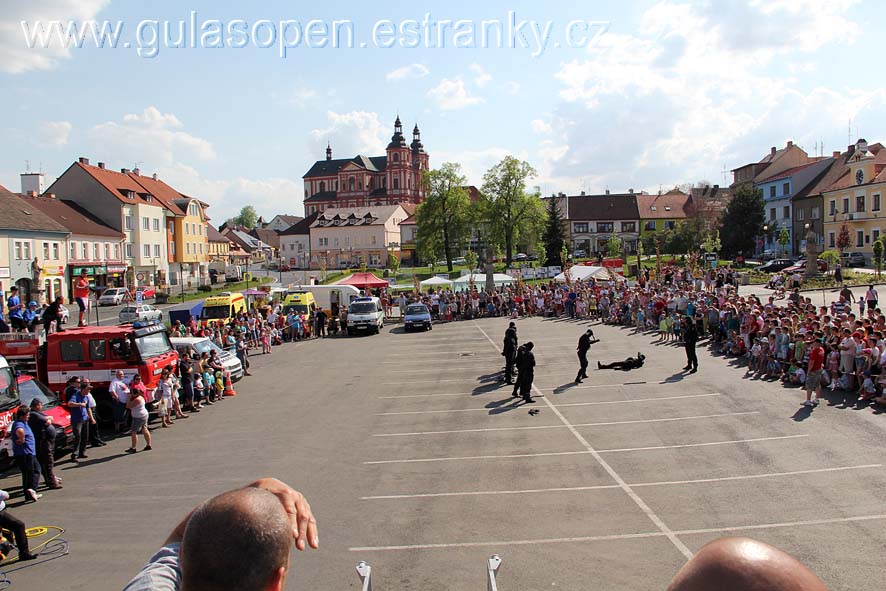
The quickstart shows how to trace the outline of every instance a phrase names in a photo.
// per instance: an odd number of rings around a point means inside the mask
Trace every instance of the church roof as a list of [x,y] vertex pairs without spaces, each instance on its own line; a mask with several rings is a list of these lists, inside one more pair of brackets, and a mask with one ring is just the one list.
[[370,172],[385,172],[387,161],[387,156],[381,156],[367,157],[362,155],[358,155],[352,158],[346,159],[320,160],[316,161],[303,178],[325,177],[336,175],[342,167],[350,163],[354,164],[365,169]]

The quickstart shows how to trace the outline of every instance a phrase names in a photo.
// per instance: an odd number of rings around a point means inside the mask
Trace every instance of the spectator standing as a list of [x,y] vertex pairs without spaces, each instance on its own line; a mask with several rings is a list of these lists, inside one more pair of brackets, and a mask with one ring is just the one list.
[[131,447],[124,451],[128,453],[137,453],[136,447],[138,443],[138,434],[142,434],[145,439],[146,445],[143,451],[148,451],[152,449],[151,444],[151,436],[147,424],[149,414],[146,405],[147,390],[141,380],[141,376],[136,373],[130,385],[131,398],[127,405],[132,417],[131,436]]
[[13,454],[22,476],[22,489],[26,499],[34,502],[43,496],[36,492],[39,484],[40,468],[36,456],[36,444],[34,435],[29,425],[30,408],[26,406],[20,406],[16,411],[16,419],[11,428],[13,449]]
[[88,425],[90,447],[101,447],[107,444],[101,440],[98,430],[98,426],[96,416],[96,402],[91,392],[91,386],[86,395],[87,401]]
[[76,463],[79,459],[86,459],[85,451],[88,439],[88,405],[86,394],[82,388],[82,383],[80,377],[74,377],[69,380],[69,385],[66,391],[66,396],[67,404],[71,417],[71,423],[74,439],[72,447],[71,461]]
[[122,433],[126,426],[126,404],[129,400],[130,392],[129,388],[124,381],[125,375],[122,370],[117,370],[115,377],[111,382],[109,388],[109,392],[112,399],[115,428],[116,433]]
[[683,368],[691,374],[698,372],[698,362],[696,350],[696,344],[699,337],[696,322],[684,316],[682,320],[683,326],[681,332],[685,348],[687,359],[687,365]]
[[[805,383],[806,395],[804,406],[814,406],[818,405],[821,394],[821,381],[825,355],[821,339],[814,339],[810,350]],[[812,397],[813,390],[815,394],[814,400]]]
[[54,475],[54,451],[57,433],[51,417],[43,413],[43,403],[40,399],[35,397],[30,404],[31,411],[28,421],[35,438],[36,458],[39,465],[45,482],[50,489],[62,489],[61,479]]
[[865,294],[865,298],[868,310],[870,311],[876,309],[878,304],[878,294],[873,285],[871,284]]
[[238,358],[241,362],[244,372],[244,376],[251,376],[248,370],[249,366],[248,355],[248,345],[245,340],[241,335],[239,339],[236,344],[236,354]]

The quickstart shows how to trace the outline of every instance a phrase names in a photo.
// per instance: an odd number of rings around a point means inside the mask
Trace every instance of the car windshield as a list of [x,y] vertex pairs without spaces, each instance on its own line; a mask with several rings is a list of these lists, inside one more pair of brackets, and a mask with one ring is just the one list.
[[350,304],[349,314],[371,314],[376,312],[376,307],[374,303],[370,302],[358,302]]
[[308,306],[304,304],[290,304],[285,307],[284,312],[287,314],[294,312],[297,314],[308,314]]
[[201,314],[201,319],[225,319],[229,317],[230,307],[226,305],[218,305],[214,306],[203,306]]
[[427,309],[424,305],[411,305],[406,308],[406,313],[412,315],[427,314],[429,313]]
[[215,350],[220,355],[224,354],[224,350],[219,347],[209,339],[204,339],[206,340],[201,340],[193,344],[192,347],[197,353],[202,355],[204,352],[208,354]]
[[12,385],[13,375],[9,367],[0,369],[0,408],[7,409],[17,405],[19,400],[15,389],[11,387]]
[[112,288],[105,291],[104,295],[114,296],[119,294],[120,292],[121,294],[121,290],[119,289]]
[[18,385],[20,398],[20,403],[24,405],[29,405],[33,399],[37,399],[41,401],[45,408],[51,408],[58,405],[58,396],[38,381],[33,379],[21,381]]
[[171,344],[165,332],[159,332],[147,335],[135,339],[136,346],[142,359],[145,359],[163,354],[172,350]]

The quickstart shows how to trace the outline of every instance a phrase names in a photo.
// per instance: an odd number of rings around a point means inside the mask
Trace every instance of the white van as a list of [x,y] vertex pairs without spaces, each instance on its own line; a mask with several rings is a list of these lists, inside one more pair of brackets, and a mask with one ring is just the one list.
[[237,381],[245,374],[241,363],[237,356],[232,353],[221,348],[208,338],[204,337],[171,337],[170,341],[173,347],[181,354],[185,352],[190,353],[192,359],[197,358],[198,360],[203,352],[210,353],[213,349],[217,351],[217,355],[224,368],[230,372],[232,381]]
[[368,333],[373,332],[377,334],[384,325],[384,312],[380,300],[376,297],[361,297],[353,300],[348,308],[347,323],[347,331],[349,335],[354,335],[360,332],[364,332]]
[[329,285],[304,285],[290,286],[289,293],[293,293],[303,291],[310,291],[314,296],[316,305],[324,310],[328,314],[337,314],[340,309],[348,309],[351,303],[361,296],[360,292],[355,286],[336,284]]

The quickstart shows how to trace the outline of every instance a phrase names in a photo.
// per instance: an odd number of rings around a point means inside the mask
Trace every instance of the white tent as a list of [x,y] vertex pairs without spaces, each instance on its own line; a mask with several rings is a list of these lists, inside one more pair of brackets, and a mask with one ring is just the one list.
[[420,282],[421,287],[451,286],[453,283],[451,280],[436,276],[434,276]]
[[[569,277],[571,281],[582,280],[586,280],[590,278],[601,280],[606,280],[610,279],[610,272],[606,267],[594,266],[574,265],[569,270]],[[566,272],[555,275],[554,280],[558,282],[566,282]]]
[[[467,286],[472,279],[477,289],[482,289],[486,282],[486,274],[467,274],[457,279],[453,282],[454,286],[461,287]],[[495,285],[500,285],[515,283],[515,279],[509,275],[497,273],[493,275],[493,281]]]

